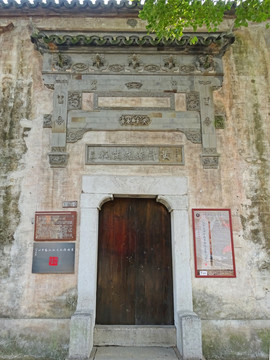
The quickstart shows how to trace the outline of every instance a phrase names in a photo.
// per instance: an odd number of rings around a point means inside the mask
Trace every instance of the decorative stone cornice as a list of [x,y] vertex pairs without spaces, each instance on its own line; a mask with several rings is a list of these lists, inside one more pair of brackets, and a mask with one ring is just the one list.
[[[233,34],[221,33],[186,33],[179,39],[160,39],[152,35],[133,33],[120,34],[118,33],[103,34],[87,33],[69,33],[65,32],[57,33],[53,33],[49,31],[35,31],[31,37],[32,42],[35,43],[36,47],[40,52],[59,51],[67,50],[76,47],[127,47],[135,47],[166,48],[172,48],[180,53],[202,54],[223,55],[227,48],[229,46],[234,42],[235,38]],[[191,40],[195,34],[198,39],[197,44],[191,44]]]

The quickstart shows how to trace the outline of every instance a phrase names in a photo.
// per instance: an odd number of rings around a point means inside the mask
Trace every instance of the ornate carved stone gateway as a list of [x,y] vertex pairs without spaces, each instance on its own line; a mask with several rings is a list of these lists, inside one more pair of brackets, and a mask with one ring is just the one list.
[[[234,36],[223,33],[197,33],[198,42],[193,46],[190,41],[194,34],[186,34],[179,40],[166,40],[142,33],[131,32],[126,34],[114,32],[102,33],[75,33],[44,31],[35,30],[31,36],[36,47],[43,55],[43,76],[45,85],[54,91],[53,113],[44,115],[44,127],[52,127],[51,148],[49,160],[52,167],[65,167],[68,160],[66,149],[67,142],[72,143],[79,141],[87,131],[179,131],[184,133],[189,141],[202,145],[201,164],[206,169],[214,169],[218,167],[219,156],[216,150],[216,126],[213,101],[213,90],[221,87],[223,78],[222,57],[228,46],[234,42]],[[98,147],[92,153],[98,154]],[[133,151],[140,151],[140,147]],[[90,158],[86,161],[91,164]]]

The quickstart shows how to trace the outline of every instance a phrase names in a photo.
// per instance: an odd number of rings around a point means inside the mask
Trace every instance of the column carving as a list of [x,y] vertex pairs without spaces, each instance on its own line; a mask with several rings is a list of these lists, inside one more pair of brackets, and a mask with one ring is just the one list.
[[211,78],[199,77],[196,81],[195,86],[200,95],[200,109],[201,121],[202,143],[202,152],[201,156],[202,164],[204,169],[217,169],[219,161],[219,155],[217,152],[217,144],[215,124],[215,119],[213,97],[213,88],[220,87],[221,85],[221,80],[217,78]]
[[51,141],[51,150],[49,154],[49,162],[52,167],[66,167],[68,159],[68,154],[66,151],[66,143],[67,121],[68,92],[68,82],[67,78],[57,78],[54,85],[53,106],[53,111],[51,119],[51,126],[52,130]]

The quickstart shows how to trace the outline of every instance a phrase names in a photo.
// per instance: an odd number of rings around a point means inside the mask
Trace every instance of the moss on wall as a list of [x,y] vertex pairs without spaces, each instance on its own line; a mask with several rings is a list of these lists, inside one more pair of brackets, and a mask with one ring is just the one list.
[[220,318],[223,307],[223,301],[220,297],[210,294],[206,292],[193,290],[193,307],[194,311],[198,314],[201,319],[207,319]]
[[[268,99],[266,94],[269,94],[268,81],[269,55],[264,51],[265,43],[263,42],[265,29],[261,27],[253,30],[238,31],[236,34],[236,41],[232,48],[233,50],[232,58],[235,71],[234,75],[235,87],[234,92],[235,96],[234,100],[236,105],[245,101],[243,108],[242,118],[238,120],[239,143],[246,155],[248,167],[244,184],[249,204],[245,208],[241,217],[245,238],[250,240],[259,245],[264,249],[269,256],[270,252],[270,190],[269,177],[270,173],[269,158],[269,135],[268,114],[265,110]],[[258,266],[270,270],[270,262]]]
[[13,358],[19,359],[30,360],[34,359],[45,360],[64,360],[68,351],[68,347],[67,338],[65,342],[62,337],[53,334],[52,336],[47,338],[48,339],[43,339],[39,336],[27,336],[21,335],[18,337],[9,335],[8,338],[2,338],[2,344],[0,350],[0,360],[15,359]]
[[203,354],[207,360],[268,360],[269,348],[269,329],[261,330],[252,330],[251,333],[248,324],[247,328],[237,329],[232,327],[222,328],[213,326],[208,328],[208,331],[203,331]]
[[[8,41],[3,41],[2,51],[4,55],[0,64],[0,70],[3,75],[0,85],[0,146],[1,150],[0,155],[1,172],[0,177],[0,248],[3,252],[3,247],[13,242],[14,238],[14,233],[20,221],[20,214],[18,205],[20,194],[20,177],[17,173],[22,167],[21,161],[26,150],[26,146],[24,138],[24,130],[20,123],[20,119],[31,119],[31,112],[32,82],[25,79],[25,75],[26,61],[24,57],[24,45],[23,41],[17,43],[14,49]],[[15,66],[9,65],[14,63],[14,58],[18,60]],[[8,38],[11,34],[3,34]]]

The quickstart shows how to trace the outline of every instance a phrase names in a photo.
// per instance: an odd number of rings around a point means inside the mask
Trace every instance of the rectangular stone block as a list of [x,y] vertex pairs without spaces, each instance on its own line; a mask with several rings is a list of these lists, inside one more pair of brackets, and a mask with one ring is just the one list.
[[176,93],[175,96],[175,110],[178,111],[184,111],[188,110],[186,108],[186,94],[184,93]]
[[88,111],[92,111],[93,110],[94,98],[94,94],[92,93],[82,93],[82,110]]
[[202,346],[201,325],[201,321],[199,317],[195,313],[191,311],[182,311],[178,313],[178,328],[179,330],[177,336],[177,344],[178,348],[183,360],[202,360]]
[[170,100],[172,100],[168,97],[99,97],[98,100],[98,105],[99,107],[128,108],[142,108],[147,107],[147,108],[151,107],[162,108],[170,108],[171,105]]
[[89,359],[90,354],[93,347],[93,313],[76,313],[71,317],[70,330],[70,339],[69,352],[69,356],[66,360],[77,359]]

